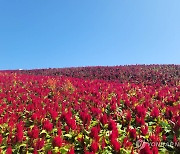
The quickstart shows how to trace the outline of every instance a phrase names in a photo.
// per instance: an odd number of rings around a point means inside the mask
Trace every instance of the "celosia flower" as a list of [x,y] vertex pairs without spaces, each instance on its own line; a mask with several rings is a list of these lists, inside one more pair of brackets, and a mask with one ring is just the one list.
[[23,140],[23,131],[18,131],[16,134],[17,143],[18,142],[22,142]]
[[148,132],[148,126],[146,124],[145,126],[141,126],[141,131],[142,135],[144,135],[145,136]]
[[112,138],[111,143],[113,147],[116,152],[120,152],[119,151],[121,147],[120,143],[116,140],[118,139],[113,139]]
[[12,154],[12,148],[9,146],[6,151],[6,154]]
[[46,153],[48,154],[52,154],[54,153],[50,150]]
[[131,120],[131,112],[129,110],[126,115],[126,121],[128,121],[128,124]]
[[91,129],[90,136],[91,137],[97,141],[99,140],[98,132],[99,134],[99,132],[97,127],[94,127]]
[[0,146],[2,143],[3,138],[1,134],[0,135]]
[[69,127],[66,125],[64,128],[67,134],[69,131]]
[[76,123],[75,119],[69,118],[67,118],[66,121],[67,124],[71,129],[75,130],[76,128]]
[[144,118],[136,116],[136,121],[137,125],[144,125],[145,123]]
[[45,143],[45,140],[43,139],[38,139],[35,146],[35,150],[36,148],[37,150],[42,149]]
[[129,132],[131,138],[136,139],[137,134],[136,133],[136,129],[130,129]]
[[123,140],[123,145],[125,148],[133,146],[131,145],[133,144],[129,141],[128,137],[125,137]]
[[98,143],[95,141],[93,141],[91,145],[91,148],[92,152],[96,153],[98,151],[99,147]]
[[161,132],[161,127],[157,125],[155,129],[155,133],[158,134]]
[[151,113],[151,115],[153,118],[157,118],[159,115],[159,109],[156,107],[154,107]]
[[156,142],[156,143],[160,141],[159,136],[153,134],[154,135],[152,135],[148,138],[152,141],[150,142]]
[[158,154],[159,152],[158,151],[158,147],[157,146],[153,146],[152,149],[152,153],[154,154]]
[[163,135],[162,137],[163,141],[166,141],[167,139],[166,135]]
[[38,153],[37,149],[34,149],[33,154],[38,154]]
[[56,136],[55,138],[54,136],[53,142],[53,146],[56,147],[61,147],[62,145],[62,140],[60,136]]
[[104,114],[103,115],[100,120],[100,121],[103,125],[107,124],[108,121],[107,116],[108,115]]
[[68,152],[67,154],[75,154],[74,147],[72,147]]
[[174,143],[178,143],[176,142],[178,141],[176,136],[174,134],[173,141]]
[[44,121],[43,126],[44,129],[48,131],[51,131],[53,129],[53,125],[49,120],[45,120],[47,121]]
[[116,139],[117,139],[119,134],[117,128],[115,129],[113,129],[111,133],[109,138],[111,139],[109,140]]
[[115,121],[111,120],[110,121],[108,125],[108,129],[111,130],[116,129],[116,125],[117,126]]
[[149,144],[146,144],[144,148],[140,150],[140,152],[138,153],[143,154],[153,154],[149,146]]
[[61,136],[62,134],[62,132],[60,128],[59,127],[57,132],[58,136]]
[[143,106],[139,105],[137,106],[136,107],[136,111],[138,116],[142,118],[144,118],[146,114],[146,110]]
[[33,139],[34,139],[38,138],[39,134],[39,130],[37,126],[34,126],[32,129],[31,134],[33,135],[31,135]]
[[58,116],[58,112],[54,111],[52,111],[50,112],[52,119],[52,120],[56,120],[56,119]]
[[36,113],[33,113],[31,117],[31,118],[33,121],[37,120],[38,116]]

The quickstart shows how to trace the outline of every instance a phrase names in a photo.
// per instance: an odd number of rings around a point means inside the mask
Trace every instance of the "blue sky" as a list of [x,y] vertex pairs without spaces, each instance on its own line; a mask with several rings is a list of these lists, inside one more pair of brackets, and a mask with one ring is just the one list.
[[93,0],[15,0],[11,1],[7,0],[0,0],[0,69],[15,69],[50,68],[80,66],[115,65],[138,64],[180,64],[180,0]]

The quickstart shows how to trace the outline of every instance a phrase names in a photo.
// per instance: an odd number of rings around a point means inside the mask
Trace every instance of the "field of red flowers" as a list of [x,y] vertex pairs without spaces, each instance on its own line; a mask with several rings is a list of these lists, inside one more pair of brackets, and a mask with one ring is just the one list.
[[[24,71],[0,71],[0,153],[4,153],[9,154],[14,153],[18,153],[22,154],[27,153],[53,154],[57,153],[68,154],[80,153],[91,154],[97,153],[108,154],[124,154],[135,153],[145,154],[172,153],[176,154],[180,153],[180,66],[176,65],[153,65],[147,66],[143,65],[139,66],[109,67],[96,67],[64,69],[64,75],[61,69],[55,71],[55,69]],[[83,71],[88,76],[81,76]]]
[[65,68],[44,69],[25,70],[17,71],[11,71],[9,72],[14,72],[26,74],[40,75],[53,76],[63,76],[79,78],[86,79],[97,79],[116,82],[122,83],[126,82],[138,84],[143,83],[147,85],[152,85],[156,84],[161,85],[170,85],[174,86],[175,84],[176,86],[179,81],[180,75],[180,65],[132,65],[129,65],[125,66],[107,66],[85,67]]

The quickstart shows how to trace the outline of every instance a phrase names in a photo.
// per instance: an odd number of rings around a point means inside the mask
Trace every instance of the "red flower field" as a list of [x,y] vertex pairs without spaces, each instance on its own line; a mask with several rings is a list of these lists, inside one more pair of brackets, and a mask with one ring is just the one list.
[[45,153],[49,154],[60,153],[65,154],[82,153],[89,154],[87,153],[117,154],[121,153],[125,154],[132,153],[148,154],[167,153],[180,153],[180,65],[138,65],[134,66],[98,67],[36,70],[26,71],[0,71],[0,153],[5,153],[9,154],[14,153]]

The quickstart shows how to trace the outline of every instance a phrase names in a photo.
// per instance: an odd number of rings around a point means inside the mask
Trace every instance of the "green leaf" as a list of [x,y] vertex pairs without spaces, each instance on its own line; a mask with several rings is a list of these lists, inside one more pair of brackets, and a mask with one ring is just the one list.
[[59,148],[57,147],[56,146],[53,150],[54,153],[58,153],[59,152]]
[[92,119],[90,126],[93,127],[97,125],[98,123],[98,121],[93,121]]
[[65,134],[64,137],[67,137],[71,139],[72,137],[72,135],[70,134]]
[[159,154],[164,154],[168,153],[168,150],[164,148],[159,148]]
[[60,153],[65,154],[63,153],[67,153],[69,149],[67,147],[63,147],[60,149]]
[[123,148],[121,148],[120,151],[121,154],[127,154],[132,153]]

